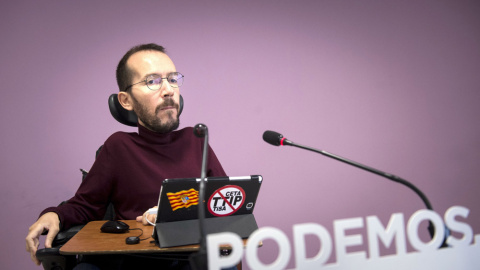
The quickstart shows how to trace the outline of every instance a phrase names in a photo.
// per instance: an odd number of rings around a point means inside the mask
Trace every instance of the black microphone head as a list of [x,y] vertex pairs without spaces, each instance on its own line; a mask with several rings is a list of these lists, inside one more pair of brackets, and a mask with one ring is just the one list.
[[275,146],[279,146],[283,137],[281,134],[274,131],[273,131],[268,130],[263,133],[263,140],[266,142]]
[[208,129],[206,125],[201,123],[200,123],[194,126],[194,132],[195,136],[200,137],[198,138],[203,138],[208,133]]

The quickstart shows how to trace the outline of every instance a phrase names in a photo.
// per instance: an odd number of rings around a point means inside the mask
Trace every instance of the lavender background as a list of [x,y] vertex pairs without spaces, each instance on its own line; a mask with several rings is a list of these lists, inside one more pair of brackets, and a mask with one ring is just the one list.
[[[230,176],[262,174],[265,180],[256,209],[256,218],[260,227],[273,226],[286,233],[292,242],[292,224],[316,222],[332,231],[332,220],[375,215],[386,223],[392,213],[401,212],[408,218],[413,212],[424,207],[420,199],[409,189],[379,177],[316,154],[293,148],[277,148],[264,143],[261,136],[266,129],[279,131],[293,141],[328,151],[403,177],[423,190],[441,215],[452,205],[463,205],[471,210],[466,222],[472,226],[475,234],[480,233],[479,183],[480,167],[480,5],[478,1],[284,1],[89,1],[4,1],[0,3],[0,42],[1,128],[0,210],[3,226],[1,231],[0,262],[2,269],[36,269],[25,250],[25,235],[41,210],[71,197],[80,183],[80,168],[89,169],[94,160],[95,151],[109,135],[118,130],[136,131],[118,123],[111,117],[107,107],[107,96],[117,91],[114,70],[124,52],[138,43],[154,42],[164,45],[186,80],[182,91],[186,104],[181,120],[182,127],[202,122],[209,126],[211,144]],[[268,239],[259,251],[262,262],[269,263],[277,257],[278,247]],[[309,255],[317,254],[319,242],[309,238]],[[293,253],[289,267],[294,267]],[[364,245],[356,250],[368,250]]]

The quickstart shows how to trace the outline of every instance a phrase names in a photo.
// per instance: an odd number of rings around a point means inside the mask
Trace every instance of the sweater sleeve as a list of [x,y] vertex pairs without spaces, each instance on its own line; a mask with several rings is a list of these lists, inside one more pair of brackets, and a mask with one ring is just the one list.
[[101,220],[105,214],[112,188],[114,174],[112,170],[111,161],[109,157],[109,151],[108,146],[106,143],[100,151],[92,167],[86,177],[80,185],[75,195],[65,203],[57,207],[50,207],[41,212],[42,215],[48,212],[55,212],[59,217],[63,231],[64,230],[76,225],[85,224],[92,220]]

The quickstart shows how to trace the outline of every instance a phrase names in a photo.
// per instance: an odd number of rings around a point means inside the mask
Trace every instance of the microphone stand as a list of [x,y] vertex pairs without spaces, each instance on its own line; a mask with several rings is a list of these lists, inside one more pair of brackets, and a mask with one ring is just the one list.
[[197,124],[194,128],[194,134],[198,137],[204,137],[204,142],[202,158],[201,176],[201,180],[199,186],[199,206],[198,213],[199,219],[200,241],[200,247],[198,253],[193,253],[189,256],[189,260],[193,270],[207,270],[208,268],[207,245],[206,241],[205,224],[205,210],[204,203],[206,184],[206,169],[208,157],[208,129],[206,125],[202,124]]
[[395,175],[381,171],[376,169],[359,163],[339,156],[328,152],[323,150],[319,150],[291,142],[290,145],[307,150],[322,154],[323,155],[351,165],[356,167],[384,177],[393,181],[399,183],[408,187],[416,193],[421,199],[425,205],[428,210],[433,210],[432,206],[430,202],[423,192],[411,183],[406,180],[399,177]]
[[[334,159],[361,169],[365,170],[406,186],[415,192],[421,199],[425,205],[428,210],[434,210],[430,202],[424,193],[410,182],[395,175],[381,171],[376,169],[359,163],[339,156],[325,151],[294,143],[292,141],[285,139],[282,135],[278,134],[280,142],[273,143],[265,139],[265,141],[274,145],[288,145],[315,152]],[[450,234],[450,230],[445,225],[445,233],[444,240],[441,247],[449,247],[446,243],[446,239]],[[431,222],[429,222],[428,231],[432,239],[435,233],[435,228]]]

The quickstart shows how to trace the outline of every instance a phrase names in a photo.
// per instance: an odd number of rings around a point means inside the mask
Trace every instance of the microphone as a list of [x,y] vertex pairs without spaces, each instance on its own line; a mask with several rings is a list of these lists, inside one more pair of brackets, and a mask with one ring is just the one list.
[[268,130],[264,132],[263,137],[264,141],[275,146],[286,145],[292,145],[292,142],[283,137],[280,133],[273,131]]
[[204,124],[200,123],[194,126],[194,133],[196,137],[202,138],[208,135],[208,127]]
[[206,243],[206,235],[204,227],[205,217],[205,209],[204,204],[206,179],[206,171],[208,156],[208,127],[204,124],[200,123],[194,126],[194,135],[200,138],[204,138],[204,143],[202,155],[201,178],[199,189],[199,198],[198,213],[199,219],[200,241],[200,247],[198,253],[193,253],[189,256],[189,260],[193,270],[207,270],[208,268],[207,246]]
[[[282,146],[287,145],[296,147],[315,152],[359,168],[381,176],[406,186],[412,190],[421,198],[425,205],[428,210],[433,210],[431,203],[423,192],[411,183],[395,175],[381,171],[376,169],[359,163],[333,154],[323,150],[319,150],[314,148],[297,144],[287,139],[281,134],[277,132],[268,130],[263,133],[263,140],[268,143],[275,146]],[[446,247],[448,246],[445,242],[447,238],[450,234],[450,230],[445,226],[445,237],[443,242],[442,247]],[[433,238],[435,231],[434,227],[430,221],[428,229],[431,237]]]

